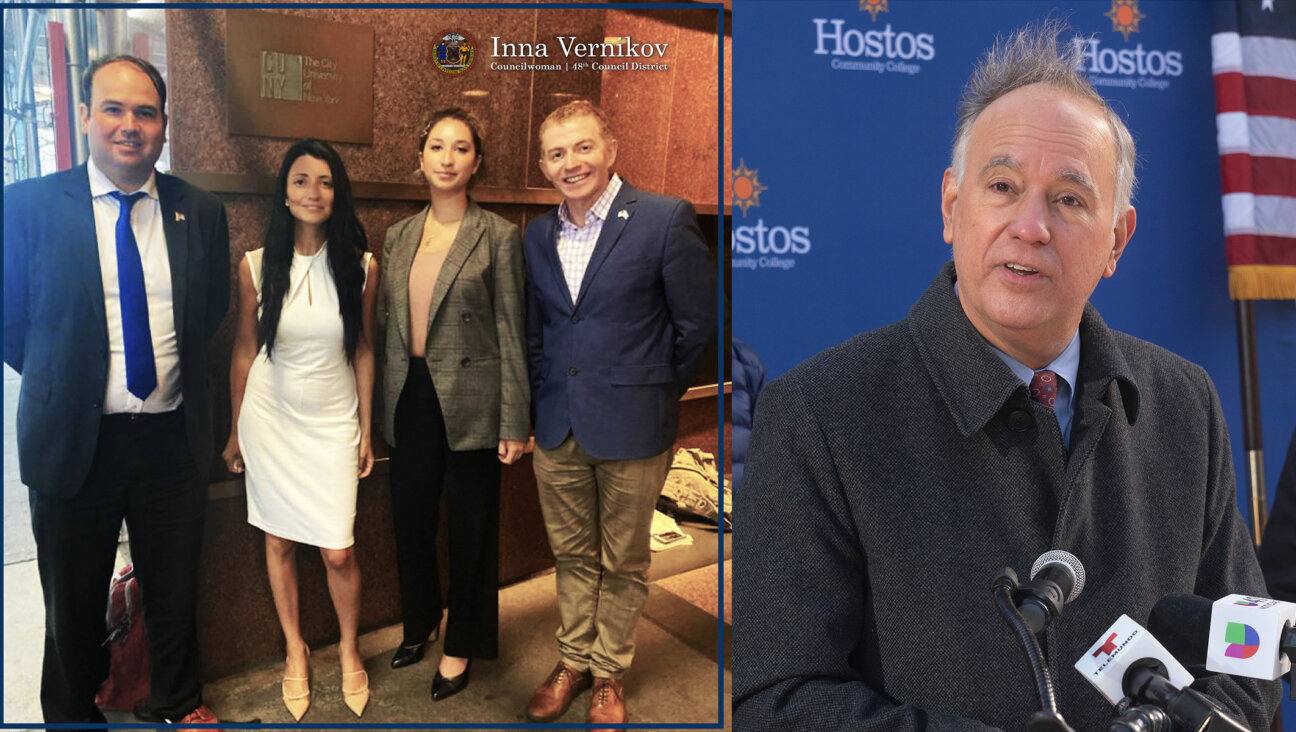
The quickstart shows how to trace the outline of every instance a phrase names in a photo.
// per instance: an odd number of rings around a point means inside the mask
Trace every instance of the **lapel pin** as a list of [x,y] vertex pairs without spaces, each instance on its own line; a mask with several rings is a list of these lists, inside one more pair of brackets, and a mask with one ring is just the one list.
[[629,212],[623,209],[617,212],[617,217],[624,220],[628,220],[629,216]]
[[186,220],[184,214],[176,210],[175,215],[175,222],[181,222]]

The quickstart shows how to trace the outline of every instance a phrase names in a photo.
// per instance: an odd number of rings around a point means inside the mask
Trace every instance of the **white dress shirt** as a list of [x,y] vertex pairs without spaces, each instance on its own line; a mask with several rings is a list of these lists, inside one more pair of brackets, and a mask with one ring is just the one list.
[[152,172],[140,190],[147,195],[135,203],[131,211],[131,224],[140,255],[148,304],[149,321],[158,385],[146,400],[141,400],[128,392],[126,380],[125,353],[117,265],[116,225],[121,205],[110,193],[119,189],[97,168],[92,158],[87,164],[104,296],[109,348],[109,369],[103,408],[105,414],[116,413],[163,412],[176,409],[182,401],[179,358],[174,319],[171,271],[155,177]]

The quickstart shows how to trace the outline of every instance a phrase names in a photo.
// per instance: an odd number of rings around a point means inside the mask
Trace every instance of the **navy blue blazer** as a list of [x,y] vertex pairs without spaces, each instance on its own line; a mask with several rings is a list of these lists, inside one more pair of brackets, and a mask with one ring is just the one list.
[[573,304],[557,253],[557,208],[546,213],[527,226],[524,246],[528,278],[527,336],[536,443],[547,450],[558,446],[571,433],[585,451],[599,459],[628,459],[654,456],[672,447],[676,433],[680,397],[687,388],[717,322],[714,261],[709,254],[690,202],[640,191],[624,182],[612,205],[580,287],[578,300]]
[[[109,358],[104,296],[87,169],[83,166],[11,185],[4,189],[4,361],[22,375],[17,421],[19,459],[22,483],[43,494],[65,497],[75,494],[88,474],[95,449],[107,379]],[[187,437],[197,468],[205,475],[214,454],[206,343],[222,322],[229,303],[229,269],[228,226],[224,207],[214,196],[175,177],[157,173],[156,181],[172,276],[173,299]]]

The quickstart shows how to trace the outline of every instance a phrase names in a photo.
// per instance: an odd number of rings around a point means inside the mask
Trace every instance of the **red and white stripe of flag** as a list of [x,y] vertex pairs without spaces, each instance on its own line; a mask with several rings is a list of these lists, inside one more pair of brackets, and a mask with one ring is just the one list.
[[1220,155],[1227,259],[1230,270],[1230,291],[1233,299],[1296,298],[1296,39],[1244,34],[1231,30],[1216,32],[1212,37],[1212,60],[1217,106],[1217,138]]

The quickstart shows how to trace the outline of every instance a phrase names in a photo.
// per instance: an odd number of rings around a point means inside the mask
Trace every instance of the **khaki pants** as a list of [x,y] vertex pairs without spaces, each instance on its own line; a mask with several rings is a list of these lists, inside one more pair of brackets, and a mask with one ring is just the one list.
[[532,458],[539,488],[539,497],[550,544],[557,561],[557,599],[561,623],[556,635],[564,662],[578,670],[590,669],[595,676],[619,678],[629,666],[634,654],[634,629],[648,594],[647,574],[651,561],[649,541],[652,516],[670,464],[670,450],[645,459],[601,460],[586,453],[571,436],[561,444],[550,451],[537,447]]

